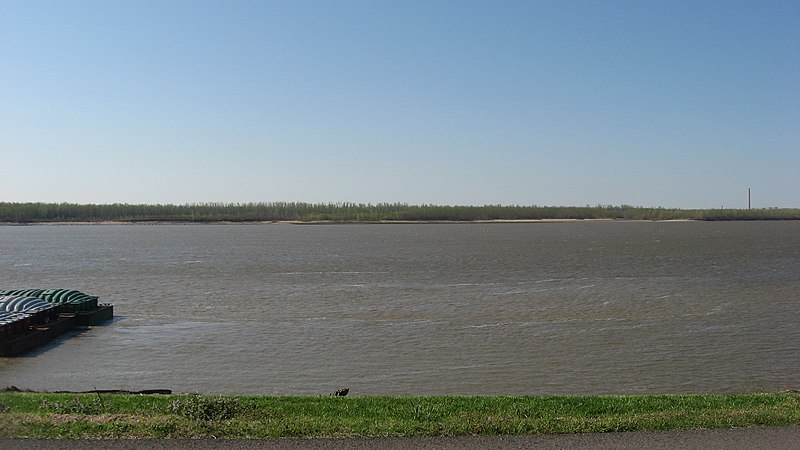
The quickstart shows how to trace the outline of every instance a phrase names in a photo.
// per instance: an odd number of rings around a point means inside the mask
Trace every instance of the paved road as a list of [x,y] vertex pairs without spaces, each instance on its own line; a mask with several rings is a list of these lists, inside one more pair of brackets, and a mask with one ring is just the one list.
[[800,450],[800,426],[787,427],[745,428],[718,430],[698,430],[678,431],[526,436],[425,438],[362,438],[340,439],[310,439],[222,440],[207,439],[191,440],[75,440],[0,439],[0,448],[57,450],[62,449],[76,450],[101,448],[116,449],[181,450],[230,449],[270,449],[287,450],[310,449],[332,450],[347,449],[461,449],[469,450],[488,449],[562,449],[585,448],[623,449],[753,449]]

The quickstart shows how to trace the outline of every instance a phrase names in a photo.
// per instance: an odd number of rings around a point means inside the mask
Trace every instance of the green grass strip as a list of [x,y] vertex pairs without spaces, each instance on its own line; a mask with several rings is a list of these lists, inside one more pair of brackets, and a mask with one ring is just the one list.
[[525,434],[602,432],[769,426],[800,425],[800,395],[796,393],[717,395],[646,395],[624,396],[515,397],[417,396],[384,397],[292,397],[168,395],[162,396],[89,394],[1,393],[0,398],[0,436],[22,438],[192,438],[211,436],[219,438],[398,436],[514,435]]

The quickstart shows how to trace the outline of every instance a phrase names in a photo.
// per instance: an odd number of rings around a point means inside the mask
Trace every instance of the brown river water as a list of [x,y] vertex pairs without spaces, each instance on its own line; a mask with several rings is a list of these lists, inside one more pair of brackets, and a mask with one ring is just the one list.
[[0,227],[0,289],[35,288],[74,288],[114,304],[116,317],[111,323],[68,335],[24,357],[0,358],[0,385],[42,390],[139,389],[165,388],[177,391],[228,394],[318,395],[348,386],[352,394],[485,394],[532,395],[771,391],[800,388],[800,222],[577,222],[563,223],[347,225],[97,225]]

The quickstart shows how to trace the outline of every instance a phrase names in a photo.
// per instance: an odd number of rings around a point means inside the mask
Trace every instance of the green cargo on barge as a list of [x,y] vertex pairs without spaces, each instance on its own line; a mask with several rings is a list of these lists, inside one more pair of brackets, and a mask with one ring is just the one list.
[[54,339],[75,328],[98,325],[113,319],[113,304],[98,304],[98,297],[88,295],[76,290],[60,289],[18,289],[16,290],[0,290],[0,356],[18,356],[50,342]]

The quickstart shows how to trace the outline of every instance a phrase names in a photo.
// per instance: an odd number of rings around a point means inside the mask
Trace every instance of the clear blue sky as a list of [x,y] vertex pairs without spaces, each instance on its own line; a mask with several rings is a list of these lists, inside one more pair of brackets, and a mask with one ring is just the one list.
[[752,188],[753,207],[800,207],[800,1],[564,1],[378,1],[226,1],[131,0],[71,1],[0,0],[0,202],[169,203],[275,201],[464,204],[580,205],[611,204],[675,207],[746,207],[747,188]]

